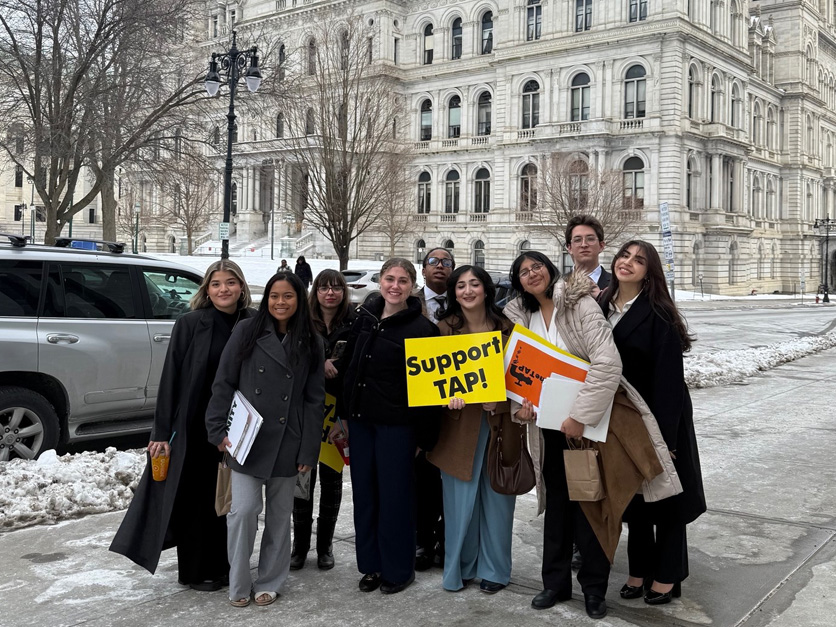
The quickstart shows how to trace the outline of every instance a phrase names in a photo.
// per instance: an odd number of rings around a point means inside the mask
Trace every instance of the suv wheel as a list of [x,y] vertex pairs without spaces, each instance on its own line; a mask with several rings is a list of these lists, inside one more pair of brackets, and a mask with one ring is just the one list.
[[6,461],[17,457],[27,459],[37,458],[45,450],[57,447],[60,432],[58,418],[51,404],[41,395],[28,389],[17,387],[2,387],[0,391],[0,461]]

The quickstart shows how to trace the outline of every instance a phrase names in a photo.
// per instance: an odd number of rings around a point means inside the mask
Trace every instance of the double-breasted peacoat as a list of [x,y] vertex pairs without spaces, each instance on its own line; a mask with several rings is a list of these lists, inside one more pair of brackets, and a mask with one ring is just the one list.
[[[175,545],[169,530],[170,522],[186,454],[189,418],[198,408],[206,384],[208,355],[212,338],[215,313],[213,308],[203,308],[184,314],[174,325],[159,385],[153,430],[151,436],[151,441],[168,441],[175,431],[177,434],[171,448],[171,456],[167,479],[162,482],[152,481],[150,464],[147,465],[125,517],[109,549],[125,556],[154,574],[162,551]],[[239,319],[246,320],[253,312],[242,308]],[[214,483],[215,479],[213,474],[207,478]]]
[[[667,446],[675,454],[674,465],[682,484],[683,492],[673,497],[645,505],[644,511],[653,521],[660,520],[676,521],[687,524],[707,510],[693,419],[693,408],[685,381],[681,343],[675,328],[658,313],[653,311],[646,293],[642,292],[613,329],[613,337],[622,359],[624,376],[635,388],[648,405],[658,424]],[[632,513],[628,509],[627,520]]]
[[292,342],[299,341],[288,334],[281,341],[272,323],[268,324],[264,332],[257,340],[249,355],[242,357],[242,346],[256,320],[252,318],[238,325],[224,350],[212,389],[212,396],[206,414],[206,424],[210,442],[217,445],[222,442],[227,432],[226,423],[234,392],[239,390],[260,414],[264,421],[244,465],[232,459],[230,465],[234,470],[261,479],[296,476],[298,464],[313,466],[318,462],[324,416],[324,351],[321,338],[316,336],[316,351],[292,364],[288,352]]

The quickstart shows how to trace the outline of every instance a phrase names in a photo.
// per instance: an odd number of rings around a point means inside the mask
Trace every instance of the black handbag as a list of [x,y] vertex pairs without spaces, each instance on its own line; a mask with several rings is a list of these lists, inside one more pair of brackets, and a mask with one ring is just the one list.
[[520,435],[520,455],[516,462],[510,465],[504,463],[501,446],[503,434],[501,422],[495,437],[490,443],[488,450],[488,473],[492,489],[499,494],[514,495],[523,495],[535,488],[536,480],[533,462],[525,442],[526,428],[522,425],[517,425]]

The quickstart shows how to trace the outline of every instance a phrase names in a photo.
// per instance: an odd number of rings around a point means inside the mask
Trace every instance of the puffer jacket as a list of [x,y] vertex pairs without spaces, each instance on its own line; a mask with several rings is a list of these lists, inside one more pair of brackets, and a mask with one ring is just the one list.
[[[606,413],[620,384],[641,415],[663,470],[654,480],[643,482],[642,491],[646,501],[655,501],[680,493],[682,488],[658,425],[641,397],[622,375],[621,359],[612,337],[611,327],[602,314],[599,306],[591,296],[592,284],[583,277],[572,274],[558,281],[554,288],[553,300],[556,313],[555,320],[559,334],[569,352],[591,363],[586,379],[570,412],[571,417],[584,424],[597,425]],[[529,424],[529,449],[534,463],[537,482],[538,513],[545,511],[545,485],[542,479],[543,449],[543,437],[540,429],[533,424]],[[522,298],[518,297],[507,305],[503,313],[513,322],[529,329],[532,313],[525,309]],[[515,415],[521,405],[512,402],[511,415]]]

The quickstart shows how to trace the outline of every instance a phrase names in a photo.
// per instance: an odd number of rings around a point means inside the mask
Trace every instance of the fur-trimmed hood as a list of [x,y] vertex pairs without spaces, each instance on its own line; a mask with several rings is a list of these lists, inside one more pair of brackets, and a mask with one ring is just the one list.
[[567,307],[574,308],[583,296],[592,295],[595,286],[586,273],[573,272],[566,275],[559,280],[555,286],[555,303],[559,300]]

